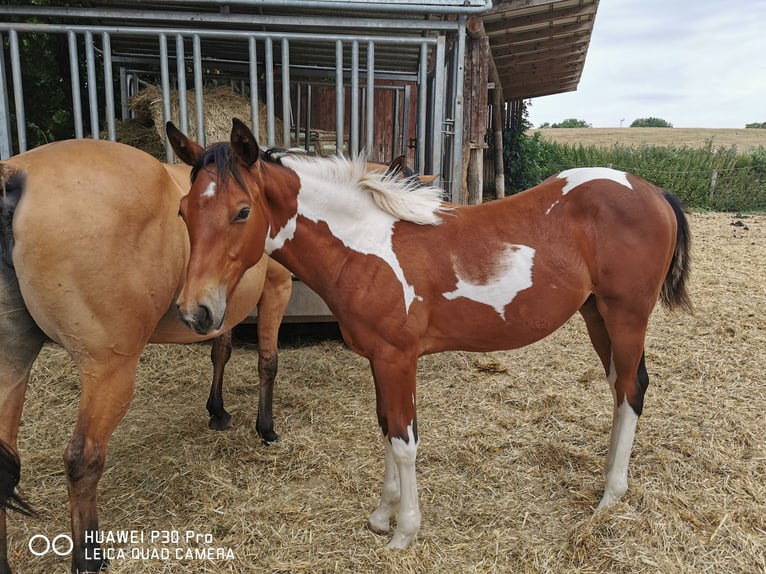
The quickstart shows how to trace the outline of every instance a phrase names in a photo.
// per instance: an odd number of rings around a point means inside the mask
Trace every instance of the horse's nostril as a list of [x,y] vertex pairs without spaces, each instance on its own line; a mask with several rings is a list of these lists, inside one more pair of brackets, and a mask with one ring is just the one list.
[[208,307],[204,305],[199,305],[196,315],[196,320],[197,328],[199,332],[208,332],[212,327],[212,312]]

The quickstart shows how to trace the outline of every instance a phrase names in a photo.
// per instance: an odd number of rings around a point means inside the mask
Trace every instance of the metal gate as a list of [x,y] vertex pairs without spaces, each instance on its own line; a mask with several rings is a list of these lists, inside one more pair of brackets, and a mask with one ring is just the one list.
[[[269,147],[278,142],[309,147],[313,125],[334,115],[335,150],[352,155],[385,151],[410,153],[416,172],[438,174],[449,198],[454,195],[462,170],[463,69],[466,14],[485,10],[488,2],[455,0],[438,2],[439,17],[433,17],[434,3],[328,2],[263,2],[274,9],[255,13],[246,2],[233,2],[229,12],[214,2],[192,1],[198,8],[216,5],[222,12],[161,10],[163,2],[154,2],[142,10],[126,9],[118,2],[104,2],[103,8],[4,6],[0,26],[3,49],[0,59],[0,158],[5,158],[28,149],[25,103],[35,96],[36,86],[23,85],[22,70],[25,63],[25,38],[37,34],[57,35],[68,56],[69,77],[60,80],[71,93],[72,136],[117,139],[116,120],[130,117],[128,101],[143,82],[161,86],[164,122],[171,118],[171,93],[177,93],[179,128],[188,133],[191,113],[196,126],[206,126],[204,93],[210,86],[228,82],[249,100],[253,117],[248,118],[259,141]],[[312,95],[334,91],[334,110],[313,109]],[[258,109],[266,106],[266,133],[259,133]],[[194,90],[194,110],[187,109],[187,90]],[[382,117],[388,121],[384,133],[375,133]],[[367,9],[345,17],[342,8]],[[198,129],[197,137],[204,146],[205,129]],[[172,152],[166,144],[165,159],[173,162]]]

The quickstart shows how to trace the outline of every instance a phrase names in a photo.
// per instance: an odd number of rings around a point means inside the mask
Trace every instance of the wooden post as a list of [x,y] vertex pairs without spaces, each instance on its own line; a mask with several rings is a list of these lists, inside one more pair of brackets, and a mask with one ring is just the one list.
[[491,51],[482,20],[476,16],[469,16],[466,28],[471,39],[482,40],[486,45],[486,51],[484,55],[484,60],[487,64],[487,78],[485,84],[485,90],[488,82],[494,83],[493,100],[492,132],[493,136],[495,184],[496,197],[503,197],[505,193],[504,161],[503,154],[503,127],[505,103],[501,81]]

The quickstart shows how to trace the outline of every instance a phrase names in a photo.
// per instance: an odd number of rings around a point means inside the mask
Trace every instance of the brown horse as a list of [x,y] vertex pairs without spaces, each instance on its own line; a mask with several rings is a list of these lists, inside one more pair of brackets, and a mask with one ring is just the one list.
[[399,506],[396,529],[388,547],[401,548],[413,541],[420,524],[415,465],[418,437],[416,410],[416,371],[418,356],[448,350],[485,351],[523,347],[548,335],[580,311],[613,393],[613,423],[605,465],[606,483],[599,509],[616,501],[626,492],[630,452],[648,381],[643,353],[648,319],[659,298],[666,306],[691,309],[685,286],[689,268],[690,234],[678,199],[631,174],[604,168],[569,169],[518,195],[481,205],[459,206],[442,203],[439,188],[416,188],[367,169],[361,161],[284,155],[276,162],[260,155],[254,136],[244,124],[235,119],[230,142],[203,149],[169,124],[167,132],[178,156],[193,166],[191,191],[181,200],[181,211],[190,233],[191,255],[186,281],[178,302],[184,320],[199,333],[214,333],[226,311],[230,295],[245,270],[260,258],[264,248],[323,298],[337,318],[347,345],[370,361],[375,384],[378,422],[385,438],[385,467],[381,502],[367,522],[373,530],[388,532],[393,511]]
[[[0,404],[0,573],[8,573],[5,508],[30,512],[30,506],[15,493],[20,467],[17,451],[17,435],[30,369],[47,337],[65,347],[77,366],[82,384],[78,421],[64,456],[71,507],[74,572],[98,571],[104,564],[84,534],[98,529],[96,490],[104,468],[109,439],[133,399],[137,363],[146,343],[186,343],[211,338],[193,333],[179,322],[174,302],[181,288],[189,252],[188,235],[178,213],[179,200],[189,185],[189,167],[164,165],[144,152],[121,144],[90,140],[71,140],[46,145],[0,163]],[[291,278],[287,270],[265,257],[248,270],[231,296],[227,315],[217,323],[225,337],[214,344],[214,354],[222,353],[215,376],[219,378],[230,348],[227,337],[230,329],[258,305],[260,398],[257,429],[265,440],[275,440],[270,401],[277,364],[277,331],[290,295]],[[214,380],[209,408],[222,411],[219,381]]]

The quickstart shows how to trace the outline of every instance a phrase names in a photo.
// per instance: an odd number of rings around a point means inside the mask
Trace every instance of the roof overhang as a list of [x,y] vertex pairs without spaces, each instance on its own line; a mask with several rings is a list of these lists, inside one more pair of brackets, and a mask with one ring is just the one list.
[[481,16],[505,99],[510,100],[531,98],[576,90],[583,71],[599,0],[496,0],[491,10]]

